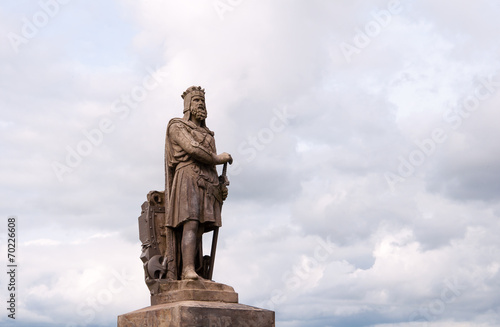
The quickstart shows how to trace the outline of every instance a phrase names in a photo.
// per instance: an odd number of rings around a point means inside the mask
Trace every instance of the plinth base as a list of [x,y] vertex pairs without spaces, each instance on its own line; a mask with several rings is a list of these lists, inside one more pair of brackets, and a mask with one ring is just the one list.
[[275,316],[273,311],[266,310],[236,303],[230,303],[203,301],[183,301],[179,302],[161,304],[148,307],[122,315],[118,316],[118,327],[141,327],[145,326],[152,327],[275,327]]
[[178,281],[159,281],[157,284],[157,288],[151,296],[151,305],[155,305],[183,301],[210,301],[215,302],[238,303],[238,295],[233,288],[227,285],[206,280],[180,280]]

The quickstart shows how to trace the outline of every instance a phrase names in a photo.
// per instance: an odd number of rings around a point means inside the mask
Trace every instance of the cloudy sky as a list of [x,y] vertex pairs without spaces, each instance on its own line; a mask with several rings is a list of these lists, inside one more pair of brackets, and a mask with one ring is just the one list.
[[[500,118],[499,1],[489,0],[468,1],[296,0],[83,1],[78,0],[4,1],[0,5],[0,142],[1,270],[7,270],[7,218],[17,216],[18,250],[16,320],[9,319],[5,307],[0,316],[1,326],[115,326],[117,316],[149,305],[149,294],[143,279],[137,223],[141,205],[149,191],[164,189],[163,150],[167,120],[182,115],[182,92],[193,84],[206,88],[207,124],[214,131],[219,151],[231,153],[236,163],[229,168],[230,192],[224,207],[214,279],[234,287],[242,303],[275,310],[277,327],[371,326],[382,327],[491,327],[500,325],[500,151],[498,122]],[[6,308],[8,275],[0,274],[0,300]]]

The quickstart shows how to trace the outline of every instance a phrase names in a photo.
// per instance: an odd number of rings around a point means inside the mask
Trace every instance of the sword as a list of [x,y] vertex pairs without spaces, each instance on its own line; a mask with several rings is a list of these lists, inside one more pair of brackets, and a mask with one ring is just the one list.
[[215,260],[216,249],[218,237],[219,227],[214,227],[213,235],[211,252],[210,257],[210,264],[208,274],[208,280],[212,280],[214,264]]
[[230,183],[227,176],[226,177],[227,171],[227,161],[225,164],[224,162],[222,174],[223,175],[219,176],[219,183],[225,185],[225,186],[229,186]]
[[[208,280],[212,280],[214,264],[215,260],[216,248],[218,239],[219,227],[214,227],[212,243],[210,258],[210,264],[208,274]],[[227,163],[224,163],[222,174],[219,178],[219,183],[224,185],[227,186],[230,184],[227,175]]]

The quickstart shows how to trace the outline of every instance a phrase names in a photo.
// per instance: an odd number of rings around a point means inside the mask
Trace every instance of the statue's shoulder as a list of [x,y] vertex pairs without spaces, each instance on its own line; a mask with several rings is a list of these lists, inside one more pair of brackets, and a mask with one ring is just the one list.
[[168,130],[172,127],[170,126],[176,126],[176,127],[192,129],[194,127],[190,125],[189,122],[181,118],[174,118],[170,120],[167,126],[167,130]]
[[[195,130],[200,131],[200,128],[196,126],[193,122],[180,118],[174,118],[169,121],[169,122],[167,126],[167,131],[172,127],[170,126],[174,126],[178,128],[184,128],[191,132],[191,131]],[[211,135],[212,136],[214,136],[214,132],[209,129],[209,128],[205,126],[201,128],[201,132],[202,131]]]
[[168,126],[169,126],[176,123],[180,123],[182,124],[186,122],[181,118],[173,118],[169,121]]

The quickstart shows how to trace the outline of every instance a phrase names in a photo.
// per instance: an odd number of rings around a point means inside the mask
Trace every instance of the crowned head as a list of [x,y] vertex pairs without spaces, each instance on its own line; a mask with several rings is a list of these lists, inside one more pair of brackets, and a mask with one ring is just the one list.
[[187,113],[186,112],[191,110],[192,104],[192,99],[196,97],[197,98],[202,98],[204,103],[205,95],[205,90],[199,86],[190,86],[186,91],[185,90],[181,96],[184,100],[184,108],[183,113]]

